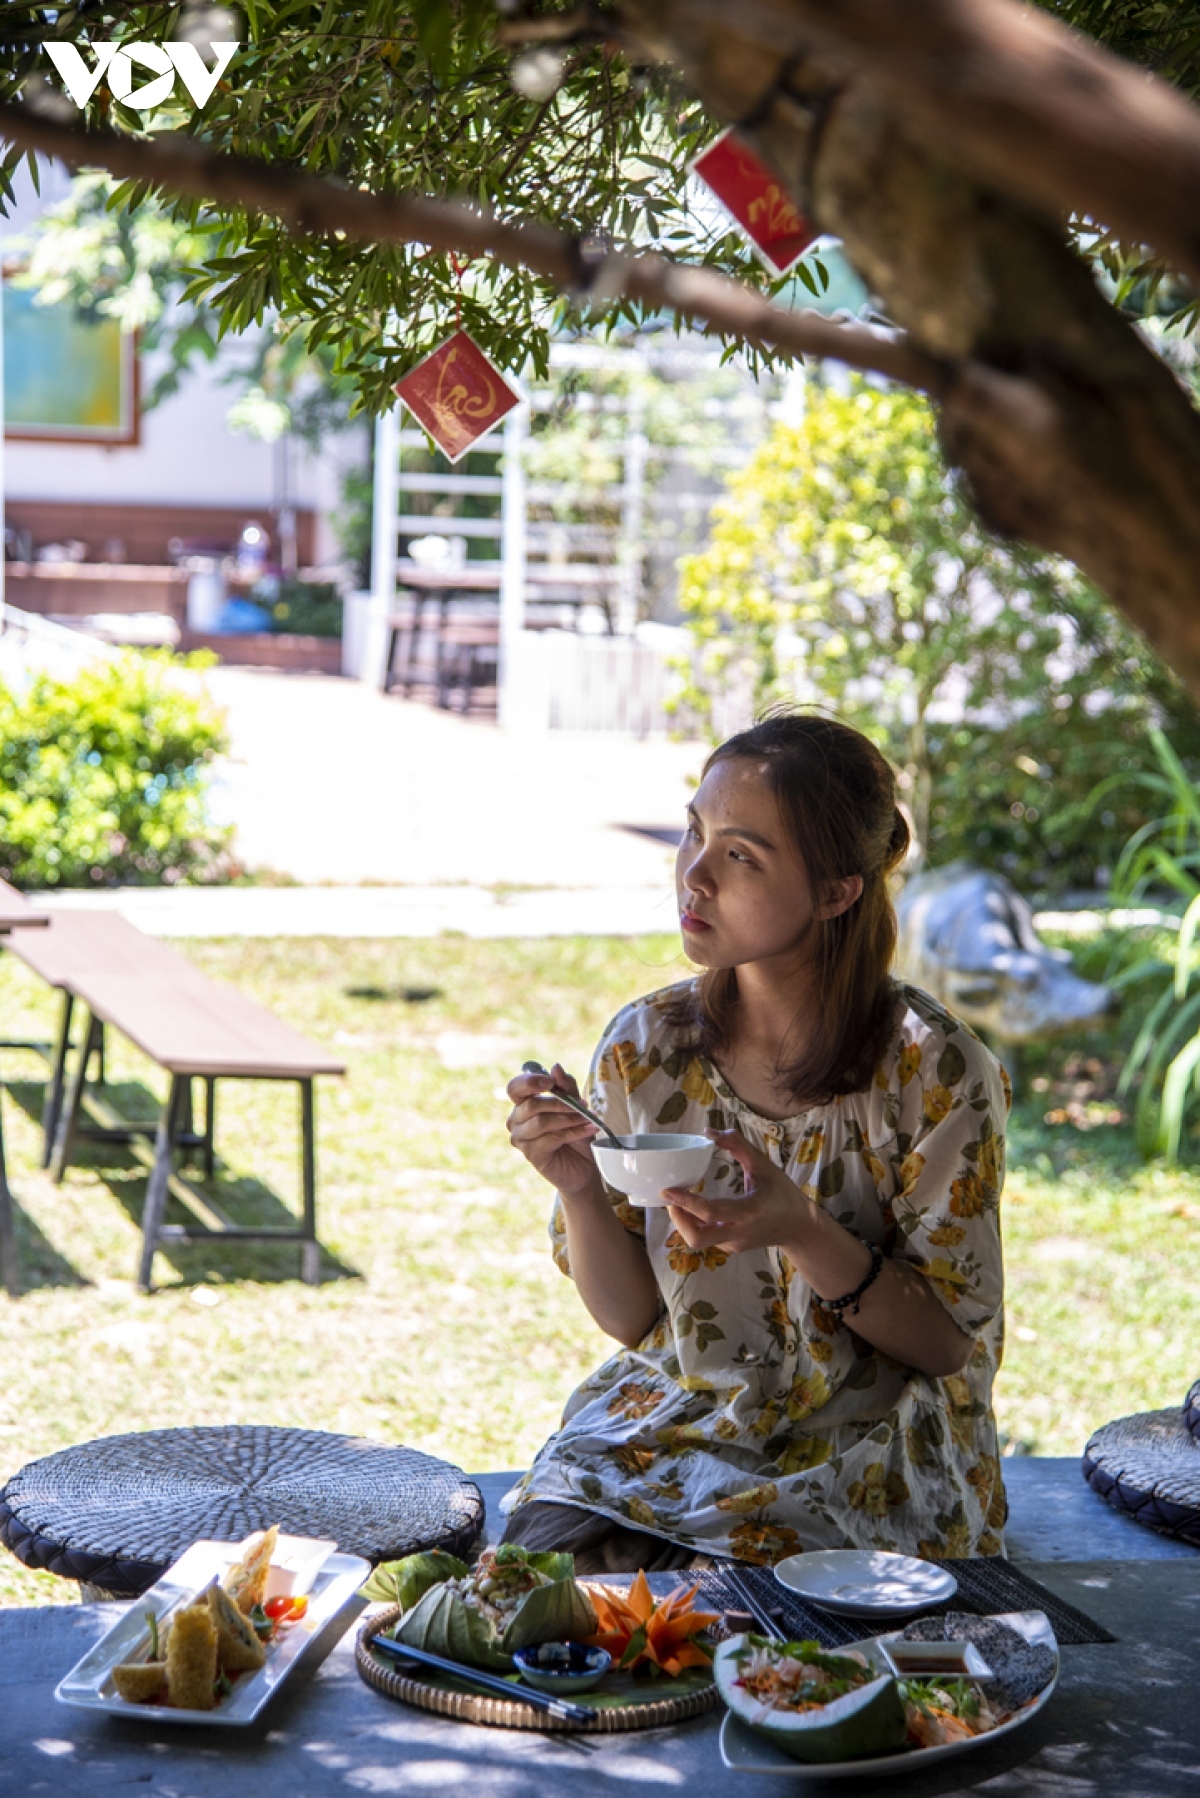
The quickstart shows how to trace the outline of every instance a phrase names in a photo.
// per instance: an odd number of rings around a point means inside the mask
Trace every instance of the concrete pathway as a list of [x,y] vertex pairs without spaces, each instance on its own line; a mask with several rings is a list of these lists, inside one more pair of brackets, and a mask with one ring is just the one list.
[[[229,721],[233,751],[219,771],[213,810],[236,830],[235,851],[249,869],[271,869],[301,884],[280,887],[150,888],[63,892],[52,903],[73,908],[115,907],[142,929],[159,936],[427,937],[449,932],[475,938],[599,935],[627,936],[676,931],[672,841],[705,754],[703,746],[575,732],[528,736],[377,693],[353,681],[221,667],[203,677]],[[1100,913],[1040,914],[1038,925],[1089,935],[1103,925]],[[1128,922],[1157,920],[1158,914],[1129,913]]]
[[670,847],[650,833],[677,831],[704,754],[703,746],[585,733],[526,735],[377,693],[357,682],[317,676],[290,676],[220,667],[204,678],[229,718],[233,752],[220,771],[213,810],[237,828],[236,851],[248,869],[273,869],[306,884],[387,882],[427,888],[445,886],[662,890],[672,859]]
[[346,887],[121,888],[107,891],[67,891],[52,897],[51,905],[74,909],[115,908],[141,929],[159,937],[428,937],[450,932],[472,938],[573,936],[630,936],[677,930],[672,886],[665,874],[656,885],[573,889],[491,890],[476,886]]

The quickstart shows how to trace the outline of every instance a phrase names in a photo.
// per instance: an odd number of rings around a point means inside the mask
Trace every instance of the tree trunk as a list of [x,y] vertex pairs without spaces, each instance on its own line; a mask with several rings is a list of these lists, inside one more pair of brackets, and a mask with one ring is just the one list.
[[1124,613],[1200,700],[1200,415],[1177,380],[1104,298],[1054,222],[973,178],[946,149],[932,147],[928,111],[915,120],[843,51],[841,62],[802,49],[805,5],[775,0],[774,14],[788,14],[787,44],[771,50],[756,11],[752,35],[737,13],[699,0],[622,0],[622,26],[646,54],[674,61],[705,105],[759,149],[813,225],[842,239],[849,259],[917,349],[939,360],[944,378],[934,386],[946,456],[965,473],[983,518],[997,532],[1023,538],[1073,560]]

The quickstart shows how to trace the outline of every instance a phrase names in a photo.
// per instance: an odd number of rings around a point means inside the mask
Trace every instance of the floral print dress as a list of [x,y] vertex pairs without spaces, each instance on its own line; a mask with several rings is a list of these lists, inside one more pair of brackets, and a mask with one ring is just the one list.
[[[890,1044],[869,1088],[780,1121],[762,1118],[739,1099],[707,1058],[679,1043],[662,1014],[672,988],[625,1007],[606,1030],[592,1063],[589,1102],[618,1134],[735,1127],[846,1227],[922,1272],[974,1347],[963,1373],[941,1379],[923,1375],[874,1349],[827,1309],[780,1250],[691,1250],[662,1209],[640,1210],[609,1188],[609,1197],[626,1229],[643,1236],[664,1304],[659,1322],[636,1349],[619,1351],[571,1395],[560,1431],[545,1445],[505,1508],[511,1511],[536,1500],[575,1504],[709,1554],[764,1564],[806,1549],[850,1547],[901,1551],[931,1558],[1001,1554],[1006,1507],[990,1393],[1002,1352],[1002,1265],[998,1210],[1010,1089],[1002,1067],[971,1030],[918,989],[901,986]],[[741,1168],[718,1153],[702,1187],[709,1197],[741,1190]],[[550,1230],[555,1260],[570,1274],[560,1205],[556,1202]]]

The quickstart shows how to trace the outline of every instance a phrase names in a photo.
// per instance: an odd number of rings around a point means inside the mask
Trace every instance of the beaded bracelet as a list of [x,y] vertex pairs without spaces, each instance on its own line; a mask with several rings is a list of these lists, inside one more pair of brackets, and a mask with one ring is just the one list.
[[841,1320],[847,1309],[853,1307],[852,1314],[857,1316],[861,1307],[861,1298],[877,1278],[884,1262],[884,1254],[877,1244],[867,1243],[871,1259],[871,1266],[863,1281],[852,1291],[835,1300],[818,1300],[823,1309],[833,1313]]

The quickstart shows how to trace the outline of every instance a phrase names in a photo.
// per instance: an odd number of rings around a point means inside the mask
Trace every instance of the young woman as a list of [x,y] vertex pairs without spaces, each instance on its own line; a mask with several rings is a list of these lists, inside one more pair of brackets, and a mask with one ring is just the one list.
[[595,1130],[546,1094],[577,1088],[563,1069],[511,1081],[510,1139],[557,1191],[551,1230],[555,1255],[600,1327],[626,1346],[578,1389],[512,1501],[507,1539],[575,1550],[580,1571],[678,1567],[703,1554],[767,1563],[803,1549],[855,1547],[954,1557],[1000,1553],[1006,1511],[990,1392],[1002,1349],[1002,1269],[998,1214],[1009,1089],[1000,1065],[969,1029],[924,994],[890,979],[896,927],[887,884],[910,841],[886,762],[863,735],[822,714],[784,713],[735,736],[709,756],[677,858],[677,891],[684,946],[699,976],[629,1004],[606,1029],[593,1060],[587,1100],[615,1132],[711,1132],[718,1146],[712,1167],[697,1191],[671,1190],[669,1208],[638,1210],[602,1183],[588,1146]]

